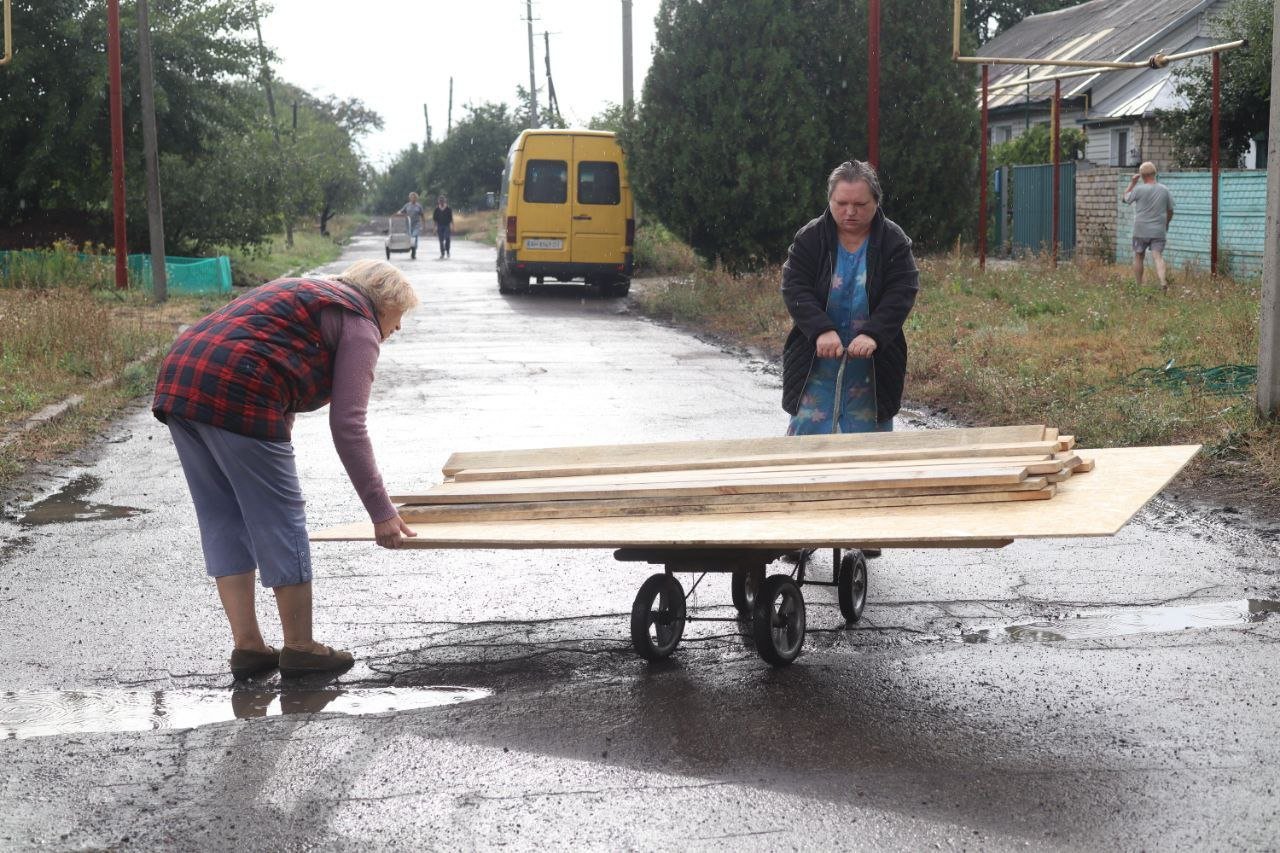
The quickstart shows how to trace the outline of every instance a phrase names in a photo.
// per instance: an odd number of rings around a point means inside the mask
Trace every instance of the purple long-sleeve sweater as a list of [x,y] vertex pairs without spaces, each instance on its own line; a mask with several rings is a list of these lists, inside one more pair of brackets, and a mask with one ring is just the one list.
[[334,353],[332,392],[329,421],[335,448],[354,487],[373,522],[377,523],[395,517],[396,510],[387,493],[375,459],[366,426],[367,407],[381,344],[381,331],[375,323],[337,306],[329,306],[321,313],[321,332],[325,344]]

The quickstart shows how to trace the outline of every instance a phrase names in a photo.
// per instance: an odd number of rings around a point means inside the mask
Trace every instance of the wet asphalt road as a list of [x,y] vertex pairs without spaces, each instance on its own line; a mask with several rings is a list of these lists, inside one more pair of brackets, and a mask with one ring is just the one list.
[[[0,717],[25,699],[75,718],[108,700],[149,702],[160,725],[182,725],[172,711],[195,691],[225,691],[224,721],[188,728],[51,735],[0,740],[0,849],[255,849],[585,848],[602,849],[1263,849],[1276,847],[1279,776],[1280,619],[1153,633],[1124,633],[1128,610],[1278,598],[1276,530],[1251,530],[1160,500],[1112,540],[1020,542],[1000,551],[894,551],[871,563],[871,597],[861,626],[845,631],[831,589],[807,587],[810,633],[802,658],[782,671],[763,665],[733,622],[694,623],[672,662],[647,666],[629,650],[626,613],[649,567],[615,562],[608,551],[384,551],[358,543],[316,546],[317,637],[355,652],[360,663],[334,687],[352,692],[454,686],[480,689],[471,701],[382,714],[305,713],[321,705],[284,692],[281,715],[233,720],[257,699],[232,692],[224,660],[231,644],[210,582],[203,575],[193,514],[167,433],[141,406],[114,426],[98,446],[40,473],[32,500],[11,502],[0,524]],[[399,258],[424,302],[383,351],[369,422],[381,466],[393,492],[432,484],[450,451],[480,448],[776,435],[785,427],[776,375],[760,362],[638,318],[620,301],[561,286],[514,298],[497,294],[490,248],[458,240],[451,260]],[[354,520],[362,513],[318,414],[301,417],[294,435],[313,527]],[[710,575],[696,593],[703,614],[730,617],[727,576]],[[1101,637],[1050,641],[1045,633],[1089,622],[1097,613]],[[1039,640],[1012,642],[1003,625],[1044,620]],[[33,500],[75,497],[81,521],[57,503],[29,517]],[[363,237],[343,259],[381,255],[381,238]],[[270,600],[259,601],[267,641],[280,639]],[[258,684],[269,702],[278,683]]]

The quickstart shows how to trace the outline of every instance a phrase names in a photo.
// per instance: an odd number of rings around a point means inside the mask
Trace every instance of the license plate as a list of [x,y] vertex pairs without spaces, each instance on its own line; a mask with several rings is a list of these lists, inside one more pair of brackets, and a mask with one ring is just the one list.
[[535,238],[527,238],[525,241],[525,248],[533,250],[561,250],[563,247],[563,239]]

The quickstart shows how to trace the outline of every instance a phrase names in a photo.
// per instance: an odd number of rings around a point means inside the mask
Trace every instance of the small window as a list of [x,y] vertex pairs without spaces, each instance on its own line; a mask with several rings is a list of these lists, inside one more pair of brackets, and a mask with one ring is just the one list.
[[584,161],[579,163],[578,176],[578,202],[582,204],[615,205],[620,204],[620,185],[618,164],[614,162],[602,162]]
[[530,160],[526,165],[525,182],[523,196],[525,202],[558,204],[567,202],[567,165],[566,161],[550,160]]

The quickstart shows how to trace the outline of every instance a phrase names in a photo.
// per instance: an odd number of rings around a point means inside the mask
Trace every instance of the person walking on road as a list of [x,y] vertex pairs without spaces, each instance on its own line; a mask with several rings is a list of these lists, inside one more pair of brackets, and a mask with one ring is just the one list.
[[411,258],[416,259],[419,237],[425,225],[425,209],[419,202],[419,195],[415,192],[410,192],[406,203],[396,214],[408,216],[409,224],[409,232],[413,242],[411,253]]
[[[207,574],[213,577],[235,641],[229,664],[237,680],[279,669],[283,677],[346,671],[354,656],[315,641],[312,628],[312,569],[304,506],[290,437],[296,413],[316,410],[330,403],[329,424],[336,450],[372,522],[378,546],[396,548],[412,533],[390,501],[374,457],[364,420],[381,344],[400,328],[401,317],[419,302],[408,281],[393,265],[379,260],[361,260],[333,278],[280,279],[259,287],[212,313],[179,335],[160,367],[152,407],[154,415],[168,426],[195,506]],[[255,568],[262,586],[273,589],[283,631],[283,649],[266,645],[254,611]]]
[[1166,186],[1157,182],[1155,165],[1149,161],[1141,163],[1138,173],[1132,177],[1122,199],[1124,203],[1134,205],[1134,221],[1132,233],[1132,247],[1134,258],[1134,271],[1137,284],[1141,286],[1144,278],[1145,254],[1150,250],[1162,290],[1167,292],[1168,286],[1165,262],[1162,256],[1166,245],[1168,225],[1174,215],[1174,203],[1170,192]]
[[437,200],[437,205],[433,212],[433,218],[436,228],[439,242],[441,258],[449,257],[451,248],[451,230],[453,219],[453,213],[444,195],[440,195]]

